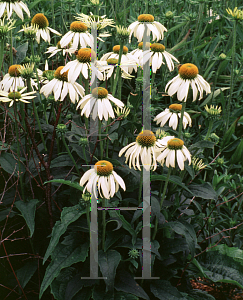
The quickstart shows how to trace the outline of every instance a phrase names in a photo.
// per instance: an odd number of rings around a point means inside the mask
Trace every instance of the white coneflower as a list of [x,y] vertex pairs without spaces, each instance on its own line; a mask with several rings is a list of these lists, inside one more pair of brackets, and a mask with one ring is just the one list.
[[136,142],[131,143],[120,150],[119,155],[119,157],[125,152],[126,161],[125,162],[126,164],[129,158],[129,168],[133,167],[136,171],[136,168],[141,171],[140,165],[140,161],[145,169],[148,171],[153,167],[153,171],[156,170],[157,166],[157,159],[156,161],[157,156],[161,153],[161,149],[162,145],[159,140],[157,140],[153,132],[149,130],[145,130],[141,132],[140,132],[136,139]]
[[[123,46],[123,53],[121,59],[121,63],[123,64],[123,68],[126,72],[131,74],[133,71],[137,72],[137,69],[138,61],[134,56],[129,53],[128,52],[128,48],[125,46]],[[112,58],[119,59],[119,57],[120,45],[115,45],[112,52],[109,52],[105,54],[101,57],[100,61],[107,61],[107,60]],[[128,66],[125,66],[126,62]]]
[[37,13],[32,19],[31,23],[39,26],[36,34],[36,37],[37,43],[40,43],[40,37],[42,37],[42,39],[46,42],[47,40],[49,44],[50,42],[50,31],[60,36],[61,34],[55,30],[49,27],[49,23],[48,20],[44,14],[40,13]]
[[25,103],[31,103],[28,101],[36,97],[32,95],[36,93],[35,91],[27,93],[24,93],[24,91],[28,88],[26,87],[21,90],[17,92],[10,90],[10,92],[9,93],[4,91],[0,91],[0,102],[10,102],[9,105],[10,108],[12,106],[14,102],[18,102],[19,101]]
[[184,146],[184,142],[180,139],[176,138],[173,136],[167,136],[160,140],[161,143],[164,148],[163,147],[163,152],[157,157],[157,161],[161,163],[163,165],[165,160],[166,167],[167,165],[168,169],[171,165],[174,169],[176,161],[178,165],[181,170],[184,170],[184,163],[187,159],[188,160],[190,165],[191,163],[191,155],[187,148]]
[[[62,48],[60,44],[60,40],[56,45],[57,46],[52,46],[48,47],[46,52],[44,53],[51,53],[51,55],[47,58],[49,58],[55,55],[59,52],[62,52],[63,57],[65,55],[67,51],[67,47],[66,47]],[[69,46],[68,47],[71,47],[71,43],[67,45]]]
[[22,1],[18,0],[9,0],[7,1],[0,1],[0,17],[1,19],[5,11],[6,10],[8,18],[9,20],[11,17],[13,12],[15,12],[22,21],[24,20],[23,11],[21,10],[24,10],[30,19],[30,12],[27,6]]
[[104,118],[107,122],[108,118],[108,117],[115,118],[114,112],[111,104],[110,101],[120,108],[122,108],[124,105],[119,99],[115,98],[110,94],[108,94],[108,91],[104,88],[100,87],[92,89],[92,94],[87,95],[80,100],[78,104],[77,109],[79,108],[82,109],[81,114],[82,116],[83,114],[88,118],[92,111],[92,117],[94,121],[97,116],[98,116],[101,121]]
[[198,69],[196,65],[190,63],[182,64],[179,68],[179,74],[166,84],[165,90],[166,92],[168,88],[168,95],[173,96],[176,92],[177,94],[177,99],[180,101],[186,101],[188,95],[189,89],[191,86],[193,93],[193,101],[197,100],[198,90],[200,94],[199,99],[199,100],[202,99],[203,95],[203,90],[205,90],[207,94],[211,92],[211,89],[209,83],[203,79],[203,78],[199,73]]
[[[132,54],[134,58],[138,61],[140,60],[143,55],[143,42],[139,42],[141,43],[138,43],[138,48],[130,52],[131,56]],[[145,50],[149,50],[150,48],[150,43],[147,43]]]
[[[21,76],[19,69],[19,68],[23,69],[24,67],[16,64],[9,67],[8,72],[3,78],[3,79],[0,83],[0,89],[6,92],[8,92],[11,88],[13,91],[17,91],[18,87],[22,88],[25,87],[25,81]],[[37,84],[33,81],[35,80],[31,79],[31,85],[33,89],[33,86],[37,87]]]
[[[114,71],[118,66],[118,59],[112,58],[110,58],[106,60],[108,61],[98,61],[97,67],[99,71],[103,73],[104,75],[102,80],[106,80],[110,78]],[[127,61],[125,62],[120,64],[122,78],[126,79],[130,79],[134,77],[135,76],[130,75],[125,69],[126,68],[130,65],[134,65],[134,61]]]
[[63,101],[65,97],[69,94],[72,103],[76,103],[79,99],[79,96],[82,97],[84,96],[84,89],[80,84],[76,83],[77,82],[72,83],[68,81],[68,71],[64,72],[66,73],[61,74],[61,70],[65,67],[61,66],[59,67],[58,67],[54,74],[54,79],[53,79],[41,88],[40,92],[44,94],[46,98],[47,97],[53,92],[54,93],[54,97],[56,101],[58,100]]
[[[167,108],[162,112],[155,117],[154,120],[155,121],[157,122],[157,126],[160,122],[160,127],[163,127],[168,120],[170,120],[169,123],[169,127],[172,127],[175,131],[178,125],[179,121],[179,120],[181,117],[181,113],[182,105],[180,104],[171,104],[169,107],[169,109]],[[187,112],[184,112],[183,119],[183,125],[184,129],[188,126],[186,125],[192,126],[192,122],[190,116]]]
[[88,79],[88,71],[91,67],[90,63],[95,57],[95,53],[92,49],[88,48],[81,48],[83,49],[79,49],[76,53],[76,60],[68,62],[64,68],[62,69],[61,74],[67,71],[69,71],[68,76],[68,80],[71,82],[75,82],[79,76],[81,72],[85,79]]
[[82,13],[77,15],[79,16],[74,18],[82,22],[89,28],[91,28],[93,23],[96,22],[97,29],[98,33],[98,40],[105,42],[100,38],[102,37],[106,37],[111,36],[111,34],[102,30],[108,26],[115,27],[114,25],[115,23],[113,19],[110,19],[106,18],[106,15],[101,16],[95,15],[94,16],[92,12],[90,12],[90,15],[86,15]]
[[132,30],[130,32],[129,41],[131,41],[131,37],[133,33],[138,40],[138,42],[141,42],[143,38],[145,28],[144,24],[146,23],[148,29],[152,32],[153,36],[153,40],[162,40],[164,37],[164,32],[168,30],[160,23],[156,21],[154,21],[154,16],[150,14],[142,14],[138,16],[138,21],[135,22],[129,25],[128,29]]
[[119,190],[120,185],[125,192],[126,189],[125,184],[122,178],[113,170],[113,166],[110,162],[103,160],[97,162],[93,168],[84,173],[84,174],[80,180],[80,186],[84,186],[87,181],[87,183],[83,191],[84,194],[87,189],[88,192],[93,194],[98,199],[97,190],[99,193],[99,197],[109,199]]
[[70,27],[70,31],[65,34],[60,40],[60,44],[62,48],[66,47],[71,41],[73,47],[76,51],[79,47],[84,48],[90,46],[92,49],[94,43],[92,35],[87,31],[88,27],[83,23],[79,21],[75,21],[71,23]]
[[164,65],[163,58],[164,58],[166,62],[167,66],[170,71],[173,71],[174,69],[174,65],[173,60],[174,60],[178,63],[180,62],[172,55],[166,51],[165,50],[165,46],[159,43],[152,43],[150,47],[151,50],[146,50],[143,55],[140,55],[140,62],[139,60],[140,65],[142,65],[144,61],[150,60],[150,64],[152,65],[152,72],[155,73],[160,68],[163,63]]

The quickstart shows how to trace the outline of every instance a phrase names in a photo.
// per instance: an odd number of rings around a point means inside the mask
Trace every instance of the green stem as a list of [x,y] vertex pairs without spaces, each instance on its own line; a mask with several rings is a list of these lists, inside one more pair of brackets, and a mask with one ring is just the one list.
[[86,79],[84,77],[85,83],[85,95],[86,95],[90,94],[90,90],[89,77]]
[[[168,184],[172,168],[170,167],[169,167],[165,183],[162,196],[160,202],[160,210],[161,210],[164,200]],[[152,240],[154,240],[155,239],[158,227],[158,218],[156,217],[155,227],[154,230]]]
[[100,147],[100,154],[102,160],[103,158],[103,142],[101,132],[102,121],[100,119],[99,121],[99,133]]
[[209,124],[207,133],[204,140],[207,140],[211,132],[213,125],[213,120],[209,120]]
[[30,39],[31,43],[30,42],[31,46],[31,52],[34,64],[34,67],[37,81],[39,94],[40,99],[40,103],[41,103],[45,118],[46,124],[48,124],[48,121],[45,108],[42,102],[42,97],[40,91],[40,83],[38,79],[38,75],[37,68],[35,63],[34,54],[34,50],[33,39]]
[[88,165],[88,162],[85,150],[85,146],[82,146],[83,153],[86,164]]
[[72,155],[66,142],[65,139],[64,135],[62,135],[62,141],[70,157],[73,162],[77,172],[80,178],[81,175],[78,168],[75,160]]
[[0,41],[0,72],[1,74],[4,57],[4,40],[6,39],[2,38]]
[[33,103],[34,112],[36,117],[37,122],[39,131],[40,133],[41,138],[45,151],[47,151],[47,149],[46,145],[42,131],[40,122],[37,110],[34,99],[33,99],[32,103]]
[[116,76],[114,82],[112,93],[113,97],[115,97],[117,83],[119,78],[121,77],[121,69],[120,67],[121,59],[123,52],[123,47],[124,43],[122,40],[120,43],[119,57],[118,60],[118,66],[116,72]]
[[152,73],[151,86],[151,94],[152,96],[153,86],[154,82],[156,73]]
[[89,200],[86,206],[86,213],[87,221],[88,229],[90,229],[90,202]]
[[232,99],[233,92],[234,76],[234,71],[235,59],[236,41],[236,34],[237,20],[234,20],[233,23],[233,35],[232,52],[232,63],[231,70],[230,87],[230,96],[228,101],[227,108],[226,113],[227,111],[226,126],[226,131],[228,130],[229,124],[230,111]]
[[[103,252],[105,247],[105,243],[106,227],[106,211],[104,208],[102,211],[102,246]],[[106,199],[104,198],[102,198],[102,206],[103,208],[106,207]]]
[[179,127],[178,138],[181,139],[182,133],[183,118],[185,110],[186,104],[186,102],[183,102],[182,105],[181,113],[181,117],[179,123]]
[[142,188],[143,184],[143,166],[140,174],[140,182],[139,187],[138,202],[138,207],[140,205],[141,201]]
[[108,158],[109,143],[108,132],[109,129],[108,124],[110,124],[110,118],[108,118],[106,130],[107,137],[106,150],[106,157]]
[[12,30],[10,30],[10,65],[13,65],[13,43]]
[[18,161],[19,177],[21,189],[21,193],[23,201],[25,201],[24,189],[23,182],[22,174],[21,170],[20,153],[20,143],[19,130],[18,125],[17,108],[17,104],[18,103],[14,102],[14,109],[15,123],[15,127],[17,143],[17,151]]

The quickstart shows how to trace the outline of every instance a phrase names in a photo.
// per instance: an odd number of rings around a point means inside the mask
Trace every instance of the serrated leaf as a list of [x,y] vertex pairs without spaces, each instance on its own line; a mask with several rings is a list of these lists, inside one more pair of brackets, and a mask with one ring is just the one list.
[[117,268],[121,259],[121,257],[120,253],[114,250],[109,250],[106,252],[105,252],[102,250],[101,249],[98,253],[98,261],[102,275],[108,279],[105,279],[106,286],[106,290],[109,291],[113,291],[114,287],[114,282]]
[[173,230],[178,234],[185,236],[185,238],[192,256],[194,256],[195,251],[195,247],[197,243],[197,239],[195,231],[192,225],[188,223],[185,221],[177,221],[173,222],[169,222],[168,224],[171,228]]
[[165,280],[155,280],[157,281],[153,281],[150,287],[151,291],[154,295],[156,297],[161,300],[180,300],[185,299],[176,288],[171,285],[169,281]]
[[96,280],[92,279],[81,279],[82,275],[80,273],[76,275],[68,282],[66,289],[65,294],[64,300],[70,300],[84,287],[89,287],[89,288],[96,283]]
[[41,298],[44,292],[52,282],[54,278],[58,276],[61,270],[61,269],[66,268],[70,266],[75,263],[82,261],[83,262],[87,258],[88,254],[89,247],[89,243],[86,243],[74,248],[73,244],[71,245],[66,245],[58,244],[53,253],[52,254],[52,261],[47,268],[45,274],[44,278],[42,282],[40,290],[39,299]]
[[38,261],[36,260],[34,261],[30,261],[25,264],[22,268],[16,271],[16,274],[20,283],[21,287],[22,285],[23,290],[27,284],[36,271],[38,266]]
[[35,214],[36,204],[38,203],[38,199],[33,199],[27,202],[19,201],[15,202],[15,205],[17,208],[21,213],[26,222],[27,225],[30,231],[30,238],[33,235],[35,227]]
[[194,196],[199,197],[203,199],[212,199],[217,200],[218,198],[217,194],[213,188],[208,182],[204,182],[203,184],[191,184],[189,187],[189,188],[191,192]]
[[126,293],[135,295],[136,296],[146,300],[150,300],[149,296],[146,293],[143,289],[135,280],[132,275],[124,270],[117,272],[117,275],[115,284],[115,288],[117,291],[121,291]]
[[79,205],[75,205],[77,206],[69,207],[65,207],[62,212],[61,215],[61,221],[57,221],[54,226],[52,230],[52,234],[50,242],[46,252],[43,261],[43,265],[47,259],[53,251],[58,243],[59,239],[61,236],[66,230],[68,226],[68,225],[77,220],[80,216],[86,212],[85,208],[81,210]]

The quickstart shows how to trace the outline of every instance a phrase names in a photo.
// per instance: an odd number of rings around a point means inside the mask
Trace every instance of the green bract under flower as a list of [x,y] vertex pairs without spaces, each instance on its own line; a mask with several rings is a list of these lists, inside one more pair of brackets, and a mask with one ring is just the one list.
[[8,94],[8,98],[13,100],[18,99],[18,100],[21,99],[21,94],[18,92],[11,92]]

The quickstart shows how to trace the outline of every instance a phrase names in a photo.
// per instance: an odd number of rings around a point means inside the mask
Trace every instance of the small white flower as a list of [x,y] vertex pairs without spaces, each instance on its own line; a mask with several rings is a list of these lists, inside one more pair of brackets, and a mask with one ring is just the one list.
[[83,114],[88,118],[92,111],[92,117],[94,121],[97,116],[98,116],[101,121],[104,118],[107,122],[108,118],[108,117],[115,118],[114,112],[111,104],[110,101],[120,108],[122,108],[124,105],[119,99],[115,98],[110,94],[108,94],[108,92],[105,88],[99,87],[93,89],[92,94],[87,95],[80,100],[78,104],[77,109],[79,108],[82,109],[81,114],[82,116]]
[[[19,68],[24,68],[20,65],[13,65],[9,67],[8,72],[3,78],[3,79],[0,83],[0,89],[6,92],[7,92],[11,89],[16,92],[18,87],[22,88],[25,87],[25,81],[21,76],[20,71],[19,73]],[[35,87],[37,88],[37,85],[31,77],[31,84],[32,88]]]
[[197,100],[198,90],[200,94],[199,99],[199,100],[202,99],[203,95],[203,90],[205,90],[206,94],[211,93],[211,89],[209,84],[208,82],[204,80],[202,76],[197,73],[199,73],[198,69],[195,65],[190,63],[187,63],[180,66],[178,75],[168,82],[165,88],[166,92],[168,88],[168,95],[173,96],[176,92],[177,94],[177,100],[186,102],[190,86],[192,88],[193,94],[193,101]]
[[140,59],[139,62],[141,67],[145,61],[150,60],[150,65],[152,65],[152,72],[154,73],[164,64],[163,59],[164,58],[166,62],[167,66],[170,71],[170,72],[174,70],[174,65],[173,60],[174,60],[178,63],[180,62],[172,55],[166,51],[164,45],[163,45],[159,43],[155,43],[150,45],[151,50],[146,50],[143,55],[140,55]]
[[53,92],[54,93],[54,97],[56,101],[58,100],[63,101],[65,97],[69,94],[70,99],[72,103],[76,103],[79,99],[79,97],[83,97],[84,95],[84,89],[80,84],[76,83],[77,82],[72,83],[68,81],[68,71],[62,74],[61,75],[61,70],[65,67],[61,66],[55,71],[54,76],[54,78],[41,88],[40,92],[44,94],[46,98],[47,97]]
[[[75,82],[78,77],[80,77],[79,76],[81,72],[85,79],[88,79],[88,70],[91,69],[91,61],[93,62],[94,57],[95,59],[95,53],[92,49],[88,48],[82,48],[75,52],[76,56],[76,60],[68,62],[64,68],[62,69],[61,74],[62,74],[67,71],[69,71],[68,74],[68,80],[71,82]],[[102,75],[101,73],[101,77],[103,77]]]
[[[154,119],[154,121],[157,121],[157,126],[160,122],[160,127],[163,127],[168,120],[170,120],[169,123],[169,127],[172,127],[175,131],[179,123],[179,119],[181,118],[181,113],[182,105],[180,104],[171,104],[168,110],[166,107],[165,111],[164,111],[157,115]],[[183,124],[184,130],[189,124],[190,128],[192,126],[192,122],[190,116],[187,112],[184,112],[183,119]]]
[[70,31],[65,34],[60,40],[60,44],[62,48],[66,47],[71,41],[73,47],[76,51],[79,47],[84,48],[88,46],[92,47],[93,48],[94,41],[92,35],[88,32],[87,31],[88,27],[83,23],[79,21],[75,21],[71,23],[70,27]]
[[[108,61],[97,61],[97,66],[98,70],[104,74],[102,79],[98,78],[101,80],[108,80],[112,75],[116,67],[117,69],[118,65],[118,59],[112,58],[110,58],[106,60]],[[134,65],[134,61],[127,61],[120,64],[122,78],[126,79],[130,79],[134,77],[135,76],[130,75],[125,69],[130,65]]]
[[95,196],[95,198],[98,198],[97,191],[99,192],[99,197],[109,199],[113,197],[115,193],[119,190],[119,185],[125,191],[126,189],[125,184],[122,178],[113,170],[113,166],[110,162],[103,160],[97,162],[93,168],[84,173],[84,174],[80,180],[80,186],[84,186],[87,181],[87,183],[83,191],[84,194],[86,190]]
[[136,141],[128,145],[121,149],[119,153],[119,158],[125,151],[126,153],[125,154],[126,160],[125,162],[126,164],[129,158],[129,168],[133,167],[136,171],[136,168],[141,171],[140,164],[140,159],[141,161],[143,166],[148,172],[152,167],[154,172],[155,169],[156,171],[157,165],[157,159],[156,161],[157,156],[161,153],[161,149],[162,145],[160,142],[160,140],[156,140],[156,138],[153,132],[149,130],[144,130],[137,136]]
[[28,101],[36,97],[32,95],[36,93],[35,91],[27,93],[24,93],[24,91],[28,88],[26,87],[24,88],[18,92],[17,92],[10,90],[10,92],[9,93],[4,91],[0,91],[0,102],[10,102],[9,105],[10,108],[16,100],[17,103],[19,101],[25,103],[31,103]]
[[[121,63],[124,71],[131,74],[133,71],[133,69],[136,73],[137,71],[138,60],[130,53],[128,53],[128,48],[125,46],[123,46],[123,53],[121,59]],[[113,47],[113,52],[109,52],[105,54],[101,57],[100,61],[106,61],[113,58],[118,60],[119,58],[120,45],[117,45]],[[127,62],[127,67],[126,65]]]
[[13,0],[9,1],[0,1],[0,17],[1,19],[6,9],[7,13],[8,19],[10,19],[12,15],[13,12],[15,12],[22,21],[24,20],[23,11],[21,10],[24,10],[30,19],[30,12],[27,6],[22,1],[16,0],[17,1]]
[[36,34],[36,38],[38,45],[40,42],[40,37],[42,37],[42,39],[46,42],[47,40],[49,44],[50,42],[50,31],[60,36],[61,34],[55,30],[49,27],[49,23],[47,18],[46,18],[44,14],[40,13],[37,13],[32,19],[31,23],[39,26]]
[[167,165],[168,169],[171,165],[174,169],[176,161],[178,165],[181,170],[184,170],[184,163],[187,159],[189,162],[189,166],[191,163],[191,155],[187,148],[184,146],[184,142],[180,139],[176,138],[173,136],[167,136],[160,140],[161,143],[164,148],[162,153],[157,157],[157,161],[161,163],[163,165],[165,160],[166,167]]
[[154,17],[152,15],[148,14],[142,14],[138,16],[138,21],[135,22],[129,25],[128,29],[130,29],[129,43],[130,41],[131,43],[131,37],[133,33],[138,40],[138,42],[141,42],[143,38],[145,28],[144,24],[146,24],[149,30],[152,32],[153,36],[153,40],[162,40],[164,37],[164,31],[168,31],[167,30],[160,22],[154,21]]

